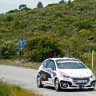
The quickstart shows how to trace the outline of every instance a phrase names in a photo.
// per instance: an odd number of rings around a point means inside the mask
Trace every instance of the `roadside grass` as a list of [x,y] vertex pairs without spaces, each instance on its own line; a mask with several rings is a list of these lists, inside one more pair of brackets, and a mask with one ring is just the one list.
[[9,85],[5,83],[4,84],[1,80],[0,83],[0,96],[42,96],[34,93],[21,88],[21,87],[14,85]]
[[12,59],[0,59],[0,64],[3,65],[1,64],[6,65],[8,65],[17,66],[29,68],[34,69],[38,69],[41,64],[42,63],[36,62],[29,62],[25,60],[21,59],[23,60],[16,59],[18,60]]

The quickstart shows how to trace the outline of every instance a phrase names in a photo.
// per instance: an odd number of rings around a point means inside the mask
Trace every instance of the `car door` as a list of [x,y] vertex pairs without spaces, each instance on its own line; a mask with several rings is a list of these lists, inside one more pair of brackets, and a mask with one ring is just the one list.
[[41,77],[43,84],[47,84],[45,83],[49,84],[52,83],[53,75],[54,77],[54,72],[52,71],[56,70],[55,64],[53,60],[47,60],[43,63],[43,67],[41,71],[40,72]]
[[47,73],[48,75],[47,68],[47,64],[48,60],[45,60],[42,65],[43,65],[40,71],[39,72],[40,75],[43,83],[47,81],[48,81],[47,78]]
[[47,63],[46,69],[47,71],[45,75],[46,75],[47,83],[52,84],[53,82],[54,72],[56,69],[55,64],[53,60],[48,60]]

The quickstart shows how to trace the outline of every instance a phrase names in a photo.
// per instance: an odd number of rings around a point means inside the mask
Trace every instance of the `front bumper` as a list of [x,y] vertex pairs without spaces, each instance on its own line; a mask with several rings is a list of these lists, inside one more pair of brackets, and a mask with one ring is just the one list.
[[85,84],[83,83],[77,84],[73,81],[74,82],[70,81],[66,81],[62,80],[61,79],[60,84],[61,89],[94,89],[95,88],[96,80],[89,81]]

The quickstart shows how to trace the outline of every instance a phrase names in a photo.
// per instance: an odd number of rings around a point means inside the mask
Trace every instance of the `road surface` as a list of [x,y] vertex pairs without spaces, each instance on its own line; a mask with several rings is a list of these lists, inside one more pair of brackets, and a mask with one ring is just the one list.
[[42,94],[44,96],[96,96],[96,89],[92,91],[86,91],[70,90],[63,90],[59,92],[56,92],[54,88],[47,87],[43,88],[38,88],[36,85],[36,78],[37,70],[29,69],[27,68],[17,67],[2,65],[0,65],[0,79],[1,79],[5,82],[10,83],[8,84],[13,84],[21,86],[21,87],[37,93],[40,94]]

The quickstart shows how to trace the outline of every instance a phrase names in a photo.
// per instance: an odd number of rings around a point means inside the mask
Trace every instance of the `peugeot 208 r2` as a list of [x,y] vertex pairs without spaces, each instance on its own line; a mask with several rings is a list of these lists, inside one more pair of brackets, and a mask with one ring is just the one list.
[[43,87],[44,85],[51,86],[55,87],[55,90],[59,91],[61,89],[89,89],[93,90],[95,87],[95,82],[96,80],[94,75],[90,69],[84,64],[79,60],[74,58],[52,58],[48,59],[44,60],[44,61],[39,68],[37,76],[37,86],[39,87]]

